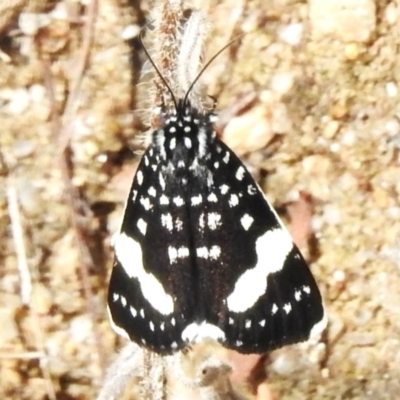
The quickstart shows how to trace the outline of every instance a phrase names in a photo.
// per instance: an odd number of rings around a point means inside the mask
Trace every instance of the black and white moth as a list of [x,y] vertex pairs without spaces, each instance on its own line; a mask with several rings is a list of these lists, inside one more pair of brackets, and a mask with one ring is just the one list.
[[187,96],[177,103],[174,111],[162,113],[163,125],[152,133],[151,143],[142,157],[130,190],[120,233],[115,241],[115,260],[110,282],[108,297],[109,311],[114,329],[136,343],[159,353],[169,353],[206,338],[216,339],[225,346],[243,353],[261,353],[286,345],[306,340],[323,329],[326,321],[321,296],[315,281],[304,259],[277,215],[252,177],[238,157],[222,142],[217,138],[213,123],[215,115],[192,107]]

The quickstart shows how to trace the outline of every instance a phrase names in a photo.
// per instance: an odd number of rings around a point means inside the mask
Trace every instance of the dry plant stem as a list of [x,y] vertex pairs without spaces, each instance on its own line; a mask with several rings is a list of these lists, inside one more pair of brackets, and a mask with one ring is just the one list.
[[122,349],[116,360],[113,363],[107,370],[103,386],[96,400],[111,400],[118,399],[121,393],[124,389],[129,380],[141,377],[144,355],[144,350],[135,344],[134,343],[130,343]]
[[[155,27],[152,35],[154,38],[154,45],[153,52],[155,65],[158,67],[161,74],[174,92],[174,85],[175,75],[177,68],[177,58],[180,34],[180,22],[183,18],[183,4],[181,0],[165,0],[160,8],[157,12]],[[164,83],[156,73],[154,82],[156,90],[151,103],[158,105],[164,103],[167,108],[173,107],[171,96]],[[151,122],[151,128],[157,128],[157,118],[155,117]]]
[[165,384],[167,379],[165,364],[165,357],[148,350],[143,350],[144,353],[143,374],[140,387],[142,396],[141,400],[163,400],[167,399],[167,389]]
[[23,304],[29,306],[31,302],[32,282],[27,260],[27,256],[24,242],[24,238],[20,212],[18,203],[17,192],[15,187],[15,183],[12,177],[9,175],[8,177],[6,194],[8,206],[8,211],[10,218],[12,235],[17,259],[17,265],[20,281],[20,289],[21,299]]
[[8,171],[6,196],[7,196],[8,210],[10,218],[12,234],[14,242],[21,287],[20,289],[22,304],[29,306],[30,312],[34,322],[33,326],[36,347],[40,350],[38,352],[22,353],[26,357],[21,357],[21,353],[16,356],[12,355],[11,358],[38,359],[45,383],[47,396],[51,400],[56,400],[56,392],[52,381],[48,364],[48,358],[45,351],[45,344],[44,334],[41,328],[42,325],[38,314],[35,309],[35,304],[31,302],[32,283],[31,276],[28,265],[26,247],[25,248],[24,234],[15,183],[10,171]]
[[92,0],[88,3],[85,19],[85,23],[82,36],[83,37],[83,41],[80,53],[77,59],[77,65],[75,71],[75,76],[70,86],[71,88],[70,93],[67,99],[62,118],[63,126],[64,128],[59,138],[61,147],[60,150],[64,150],[68,145],[70,138],[70,129],[71,123],[76,113],[78,105],[78,100],[80,93],[81,86],[85,70],[88,64],[90,51],[93,41],[95,24],[97,16],[98,6],[98,0]]

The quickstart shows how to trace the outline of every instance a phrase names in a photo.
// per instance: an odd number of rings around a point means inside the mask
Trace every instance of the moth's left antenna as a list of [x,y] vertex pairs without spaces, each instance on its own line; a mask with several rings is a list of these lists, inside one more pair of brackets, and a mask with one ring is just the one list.
[[159,70],[150,55],[143,42],[143,32],[146,25],[140,30],[139,39],[140,43],[142,46],[145,53],[154,69],[161,80],[165,85],[167,89],[171,96],[176,112],[178,111],[178,105],[175,97],[173,92],[168,83]]

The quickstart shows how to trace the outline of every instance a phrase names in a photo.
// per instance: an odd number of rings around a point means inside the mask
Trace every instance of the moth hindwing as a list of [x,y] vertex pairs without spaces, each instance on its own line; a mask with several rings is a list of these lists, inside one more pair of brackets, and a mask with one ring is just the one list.
[[323,328],[325,319],[321,296],[315,281],[306,263],[273,209],[250,174],[235,154],[217,138],[212,124],[213,114],[200,112],[181,100],[175,113],[165,113],[163,127],[153,132],[151,143],[141,160],[129,194],[120,234],[115,241],[115,260],[109,288],[108,302],[111,319],[116,330],[138,343],[160,353],[169,353],[207,337],[220,341],[223,345],[243,353],[264,352],[289,344],[306,340],[314,333]]

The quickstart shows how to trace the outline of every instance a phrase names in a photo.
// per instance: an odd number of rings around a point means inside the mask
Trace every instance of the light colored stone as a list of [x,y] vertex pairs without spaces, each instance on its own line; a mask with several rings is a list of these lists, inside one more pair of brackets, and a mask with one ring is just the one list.
[[309,5],[309,15],[312,27],[313,35],[317,37],[327,35],[331,35],[341,40],[348,42],[354,41],[357,42],[365,42],[370,39],[376,25],[376,8],[374,0],[310,0]]

